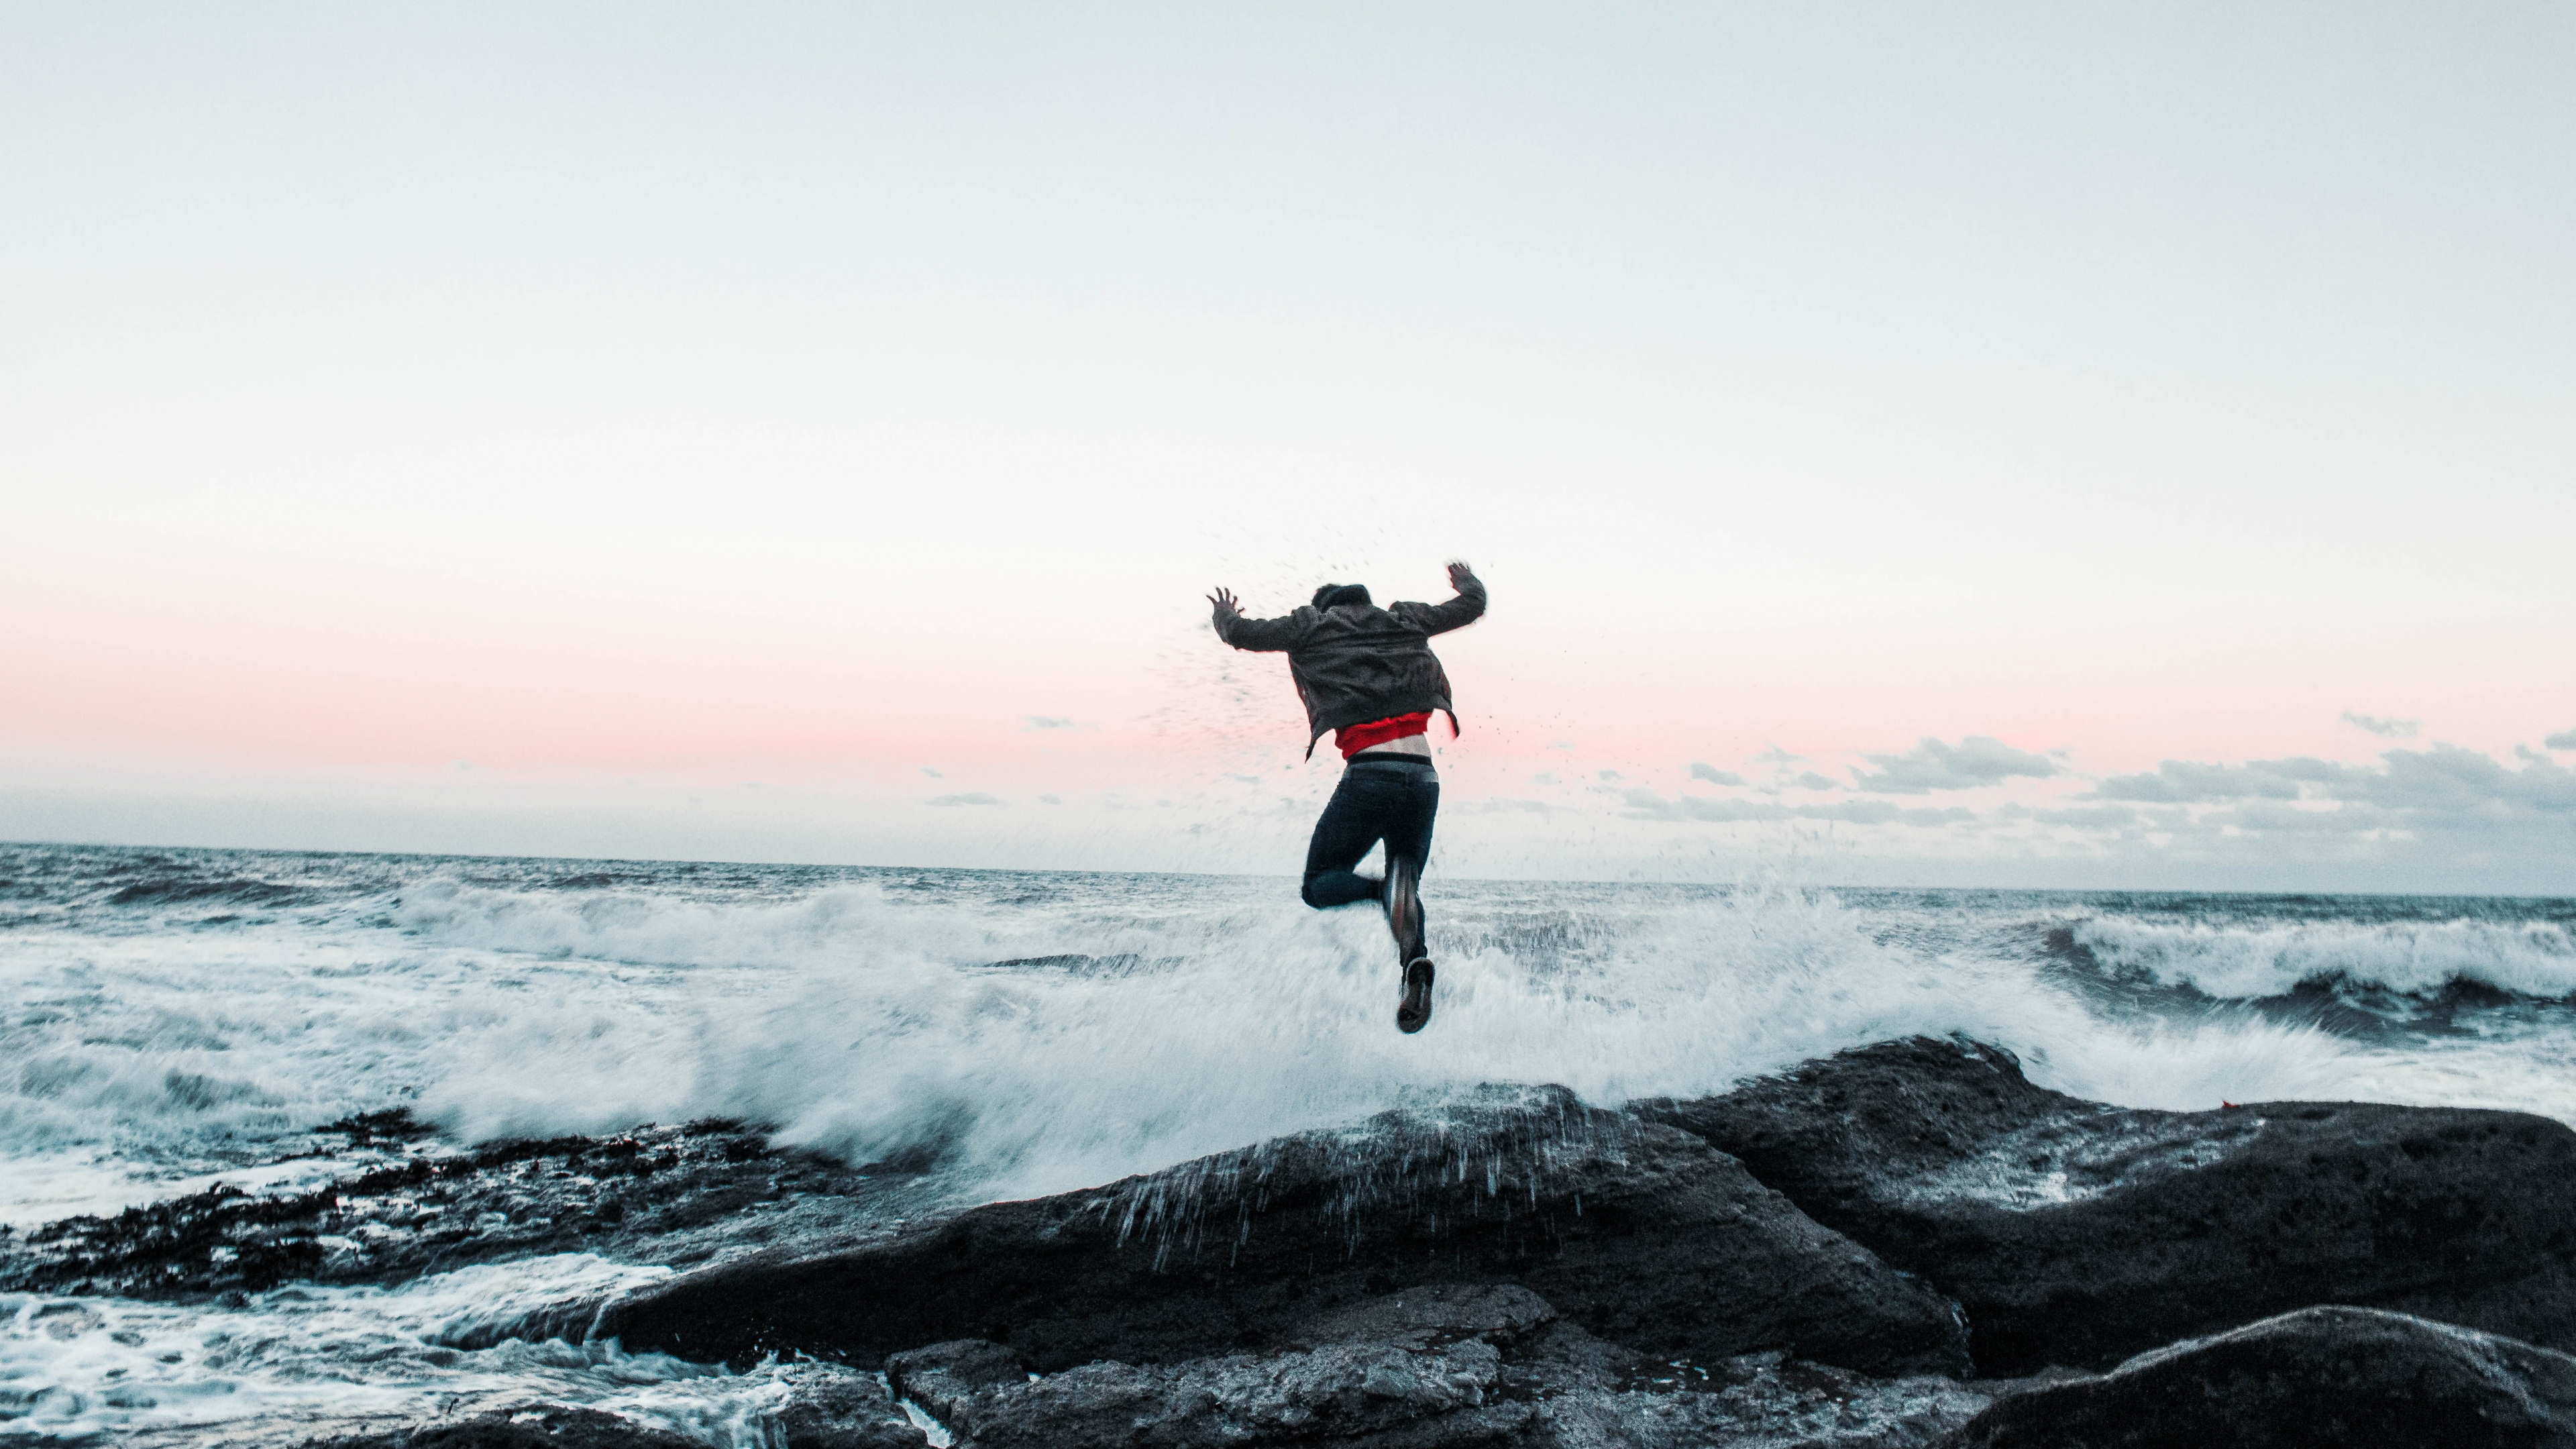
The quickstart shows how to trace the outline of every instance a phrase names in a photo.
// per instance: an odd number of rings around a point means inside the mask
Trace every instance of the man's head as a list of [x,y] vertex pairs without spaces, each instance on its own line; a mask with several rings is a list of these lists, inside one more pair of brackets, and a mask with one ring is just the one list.
[[1345,604],[1371,605],[1372,601],[1366,586],[1355,584],[1339,585],[1327,584],[1318,589],[1313,597],[1313,607],[1326,610]]

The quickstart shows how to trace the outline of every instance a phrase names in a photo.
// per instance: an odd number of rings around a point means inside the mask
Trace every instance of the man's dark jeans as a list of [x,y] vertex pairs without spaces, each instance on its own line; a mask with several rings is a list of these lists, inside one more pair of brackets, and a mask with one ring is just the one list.
[[1363,761],[1349,765],[1313,831],[1301,894],[1306,903],[1319,909],[1382,899],[1382,883],[1352,871],[1375,843],[1384,840],[1390,869],[1407,863],[1417,880],[1430,850],[1439,792],[1436,770],[1428,763]]

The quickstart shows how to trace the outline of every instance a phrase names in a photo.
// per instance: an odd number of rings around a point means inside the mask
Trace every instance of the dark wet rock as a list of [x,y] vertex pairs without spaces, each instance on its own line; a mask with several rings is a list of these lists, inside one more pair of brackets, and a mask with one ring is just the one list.
[[[307,1441],[304,1449],[681,1449],[704,1449],[704,1441],[599,1410],[538,1403]],[[800,1363],[773,1370],[788,1392],[788,1400],[759,1440],[778,1449],[924,1449],[928,1436],[891,1398],[879,1376],[824,1363]]]
[[897,1379],[969,1449],[1105,1449],[1109,1446],[1306,1445],[1428,1449],[1482,1445],[1548,1446],[1775,1445],[1923,1446],[1969,1419],[1988,1396],[1941,1378],[1878,1380],[1769,1353],[1700,1366],[1689,1360],[1653,1360],[1561,1321],[1547,1301],[1517,1285],[1437,1285],[1336,1308],[1298,1327],[1292,1347],[1155,1365],[1099,1361],[1029,1381],[1006,1349],[987,1343],[942,1345],[920,1360],[930,1373]]
[[783,1442],[784,1449],[921,1449],[927,1442],[926,1434],[896,1403],[880,1376],[825,1363],[800,1363],[779,1371],[790,1387],[790,1400],[778,1414],[772,1444]]
[[1650,1364],[1613,1392],[1576,1388],[1543,1401],[1540,1444],[1585,1449],[1595,1446],[1752,1449],[1929,1449],[1991,1402],[1983,1388],[1932,1375],[1884,1379],[1783,1357],[1774,1351],[1701,1365],[1687,1361]]
[[1945,1442],[1949,1449],[2322,1449],[2369,1445],[2441,1446],[2445,1449],[2576,1449],[2576,1357],[2505,1338],[2407,1315],[2327,1306],[2279,1316],[2217,1336],[2180,1343],[2133,1359],[2106,1375],[2001,1398]]
[[1330,1309],[1294,1333],[1303,1342],[1272,1352],[1212,1356],[1166,1365],[1097,1361],[1032,1380],[1009,1349],[983,1340],[946,1344],[889,1359],[889,1379],[974,1449],[1102,1449],[1115,1445],[1168,1446],[1402,1442],[1424,1446],[1484,1444],[1527,1438],[1540,1395],[1510,1390],[1502,1351],[1557,1319],[1552,1306],[1518,1285],[1444,1285]]
[[697,1441],[612,1414],[594,1410],[542,1405],[519,1409],[484,1413],[448,1422],[419,1424],[377,1433],[313,1441],[307,1449],[704,1449]]
[[313,1129],[317,1137],[335,1137],[343,1139],[346,1147],[356,1149],[383,1147],[407,1148],[436,1139],[442,1134],[437,1126],[414,1117],[409,1109],[398,1107],[374,1112],[353,1113]]
[[1519,1284],[1443,1283],[1372,1298],[1323,1311],[1297,1326],[1292,1335],[1297,1341],[1322,1343],[1391,1342],[1415,1346],[1466,1338],[1504,1345],[1516,1344],[1557,1323],[1561,1316],[1551,1302]]
[[884,1371],[894,1394],[925,1406],[931,1413],[944,1417],[957,1405],[988,1387],[1023,1384],[1031,1377],[1020,1357],[1006,1346],[981,1339],[954,1340],[888,1356]]
[[1438,1114],[1388,1113],[1353,1131],[1303,1133],[1102,1188],[1032,1201],[992,1204],[838,1253],[761,1255],[693,1273],[611,1308],[601,1331],[685,1357],[741,1361],[780,1349],[873,1364],[906,1347],[969,1337],[1005,1343],[1033,1368],[1053,1373],[1099,1358],[1145,1365],[1272,1348],[1322,1312],[1423,1285],[1520,1282],[1589,1332],[1648,1353],[1713,1359],[1772,1347],[1873,1372],[1962,1366],[1962,1332],[1948,1302],[1807,1217],[1692,1134],[1591,1109],[1554,1090],[1505,1095]]
[[1487,1404],[1500,1390],[1500,1353],[1488,1343],[1469,1341],[1416,1350],[1376,1343],[1340,1344],[1306,1351],[1198,1359],[1170,1366],[1095,1362],[1019,1385],[993,1387],[951,1406],[943,1421],[974,1449],[1103,1449],[1112,1446],[1246,1445],[1367,1439],[1398,1429],[1415,1429],[1414,1443],[1447,1445],[1497,1442],[1525,1428],[1534,1410],[1528,1403]]
[[582,1250],[625,1260],[686,1266],[785,1244],[862,1240],[924,1197],[917,1175],[850,1168],[807,1154],[771,1150],[758,1130],[725,1121],[645,1128],[614,1136],[500,1142],[462,1153],[419,1150],[428,1131],[398,1114],[368,1114],[318,1130],[346,1137],[346,1148],[379,1154],[389,1142],[407,1151],[310,1192],[260,1195],[225,1186],[104,1217],[79,1217],[14,1234],[0,1228],[0,1291],[109,1294],[147,1298],[183,1298],[260,1291],[294,1279],[333,1284],[390,1283],[482,1262]]
[[2405,1311],[2560,1347],[2576,1347],[2576,1193],[2576,1132],[2548,1119],[2508,1112],[2339,1103],[2272,1103],[2193,1113],[2132,1111],[2079,1100],[2030,1084],[2009,1052],[1970,1044],[1918,1038],[1857,1049],[1717,1098],[1635,1103],[1638,1114],[1690,1130],[1735,1157],[1815,1218],[1955,1296],[1967,1312],[1978,1369],[1993,1375],[2027,1373],[2054,1362],[2100,1368],[2156,1345],[2313,1304],[2341,1303]]

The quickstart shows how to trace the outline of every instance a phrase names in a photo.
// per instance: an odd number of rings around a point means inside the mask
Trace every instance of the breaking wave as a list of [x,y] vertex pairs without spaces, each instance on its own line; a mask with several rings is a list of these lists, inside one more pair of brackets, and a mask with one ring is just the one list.
[[2250,1013],[2188,1018],[2109,1013],[2024,959],[1927,945],[1829,893],[1775,884],[1729,889],[1447,883],[1433,897],[1441,992],[1433,1029],[1411,1038],[1391,1030],[1396,978],[1381,926],[1367,911],[1312,913],[1274,881],[959,872],[802,875],[749,867],[720,884],[530,862],[522,874],[417,862],[383,866],[390,879],[334,883],[326,905],[179,933],[16,935],[10,967],[23,1014],[0,1034],[0,1151],[33,1164],[50,1204],[1,1205],[23,1221],[115,1194],[78,1171],[84,1153],[169,1177],[215,1171],[346,1113],[403,1104],[467,1139],[598,1131],[716,1116],[773,1124],[784,1143],[947,1172],[960,1190],[1018,1196],[1088,1185],[1275,1136],[1504,1083],[1562,1083],[1594,1103],[1707,1092],[1849,1046],[1917,1033],[1962,1033],[2015,1050],[2038,1080],[2090,1097],[2155,1108],[2391,1090],[2385,1060],[2331,1033]]
[[[1848,1046],[1916,1033],[1964,1033],[2008,1046],[2069,1089],[2157,1107],[2303,1095],[2350,1078],[2342,1046],[2319,1031],[2257,1020],[2115,1028],[2010,963],[1923,955],[1879,944],[1831,895],[1784,889],[1738,891],[1640,909],[1530,910],[1527,902],[1461,903],[1463,946],[1444,955],[1436,1029],[1414,1039],[1390,1031],[1395,979],[1376,923],[1363,912],[1320,915],[1275,902],[1117,921],[1081,909],[1000,921],[975,908],[907,905],[856,887],[774,905],[726,909],[631,898],[579,901],[456,891],[407,901],[397,917],[428,940],[581,959],[766,974],[713,988],[685,1017],[639,1018],[598,999],[490,1023],[423,1093],[421,1105],[469,1136],[596,1129],[650,1116],[723,1115],[779,1124],[782,1139],[852,1158],[943,1162],[1001,1192],[1034,1193],[1098,1182],[1284,1133],[1501,1082],[1561,1082],[1595,1103],[1706,1092]],[[509,1068],[532,1060],[551,1064],[543,1078]]]
[[2576,938],[2557,921],[2307,922],[2256,925],[2170,924],[2109,916],[2083,920],[2069,928],[2071,940],[2104,969],[2232,1001],[2284,997],[2302,986],[2339,985],[2427,998],[2465,984],[2532,998],[2556,1000],[2576,995]]

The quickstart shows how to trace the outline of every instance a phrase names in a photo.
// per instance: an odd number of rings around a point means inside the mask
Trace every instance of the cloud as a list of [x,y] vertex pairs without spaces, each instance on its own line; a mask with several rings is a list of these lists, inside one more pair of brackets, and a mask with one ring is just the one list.
[[2346,708],[2341,715],[2342,721],[2377,736],[2393,739],[2412,738],[2419,732],[2421,720],[2365,715]]
[[1772,821],[1794,818],[1786,808],[1773,803],[1727,798],[1684,796],[1668,801],[1651,789],[1642,786],[1628,789],[1623,796],[1630,818],[1713,822]]
[[1882,824],[1898,822],[1908,812],[1888,801],[1873,800],[1869,801],[1854,801],[1829,807],[1808,806],[1796,808],[1803,817],[1831,819],[1856,824]]
[[1833,805],[1812,805],[1792,807],[1795,814],[1802,819],[1837,821],[1856,824],[1901,824],[1916,828],[1928,828],[1974,821],[1976,812],[1960,807],[1928,808],[1898,808],[1888,801],[1847,801]]
[[1974,812],[1962,808],[1930,809],[1904,809],[1885,801],[1852,801],[1829,805],[1788,806],[1770,801],[1682,796],[1668,801],[1649,788],[1635,787],[1623,794],[1629,819],[1725,823],[1806,820],[1869,825],[1902,824],[1921,828],[1974,821]]
[[1063,804],[1060,796],[1050,793],[1039,795],[1038,799],[1041,803],[1052,806]]
[[1733,772],[1719,770],[1706,763],[1694,762],[1689,767],[1690,778],[1706,781],[1721,786],[1743,786],[1746,782],[1742,776]]
[[2544,748],[2555,751],[2576,751],[2576,728],[2548,735],[2543,741]]
[[1023,715],[1026,726],[1031,729],[1042,730],[1060,730],[1076,728],[1076,722],[1069,717],[1041,715]]
[[2267,761],[2256,761],[2234,766],[2171,760],[2162,761],[2155,772],[2104,778],[2086,798],[2170,804],[2196,803],[2244,798],[2298,799],[2302,783],[2321,783],[2335,777],[2348,767],[2306,757]]
[[1561,783],[1560,778],[1551,772],[1538,772],[1531,777],[1533,782],[1545,785],[1555,785]]
[[932,797],[927,803],[933,806],[949,807],[958,806],[1000,806],[1006,802],[986,792],[970,792]]
[[1560,808],[1539,800],[1507,797],[1488,797],[1483,799],[1463,802],[1455,808],[1469,814],[1498,813],[1508,811],[1546,814]]
[[1867,754],[1862,757],[1879,768],[1874,773],[1854,768],[1855,790],[1886,794],[1922,794],[1931,791],[1992,786],[2012,777],[2047,778],[2063,773],[2065,767],[2043,755],[2017,749],[1989,736],[1967,736],[1955,748],[1929,736],[1922,739],[1914,750],[1901,754]]
[[2376,767],[2339,764],[2307,757],[2249,761],[2234,765],[2165,760],[2155,772],[2107,778],[2082,799],[2182,806],[2224,804],[2230,808],[2196,813],[2176,808],[2151,828],[2208,836],[2223,833],[2365,836],[2377,832],[2408,836],[2510,833],[2538,829],[2564,841],[2576,819],[2576,773],[2541,755],[2525,753],[2518,769],[2479,751],[2437,741],[2427,749],[2389,749]]
[[[2412,826],[2447,827],[2520,815],[2576,814],[2576,774],[2541,756],[2527,757],[2522,769],[2512,769],[2485,753],[2438,742],[2425,750],[2388,750],[2377,769],[2299,757],[2224,765],[2165,760],[2154,773],[2105,778],[2086,798],[2168,804],[2192,804],[2237,801],[2321,801],[2342,803],[2351,819],[2360,819],[2360,807],[2408,814]],[[2243,818],[2283,822],[2278,813],[2260,813]]]
[[2139,818],[2136,809],[2125,805],[2105,804],[2057,809],[2044,809],[2031,812],[2030,817],[2044,824],[2086,829],[2116,829],[2134,824]]
[[2395,827],[2393,813],[2369,805],[2306,805],[2267,799],[2249,799],[2226,810],[2203,814],[2191,824],[2202,829],[2228,829],[2260,835],[2350,835]]
[[2455,826],[2522,814],[2576,817],[2576,773],[2550,762],[2528,762],[2519,770],[2509,769],[2486,753],[2438,742],[2427,750],[2393,750],[2384,754],[2385,770],[2352,770],[2325,788],[2328,798],[2403,812],[2417,825]]
[[940,770],[926,766],[920,768],[922,773],[929,778],[938,779],[945,777]]
[[1623,778],[1620,772],[1614,769],[1603,769],[1598,772],[1599,779],[1606,782],[1615,782]]
[[1787,751],[1772,743],[1763,752],[1752,757],[1753,762],[1772,765],[1776,767],[1806,760],[1805,756]]
[[1709,822],[1772,821],[1794,818],[1787,809],[1774,803],[1728,798],[1711,799],[1704,797],[1684,796],[1667,801],[1647,787],[1637,787],[1626,792],[1624,798],[1630,818]]
[[1791,783],[1800,788],[1811,790],[1831,790],[1840,788],[1839,782],[1816,772],[1810,771],[1799,774]]

